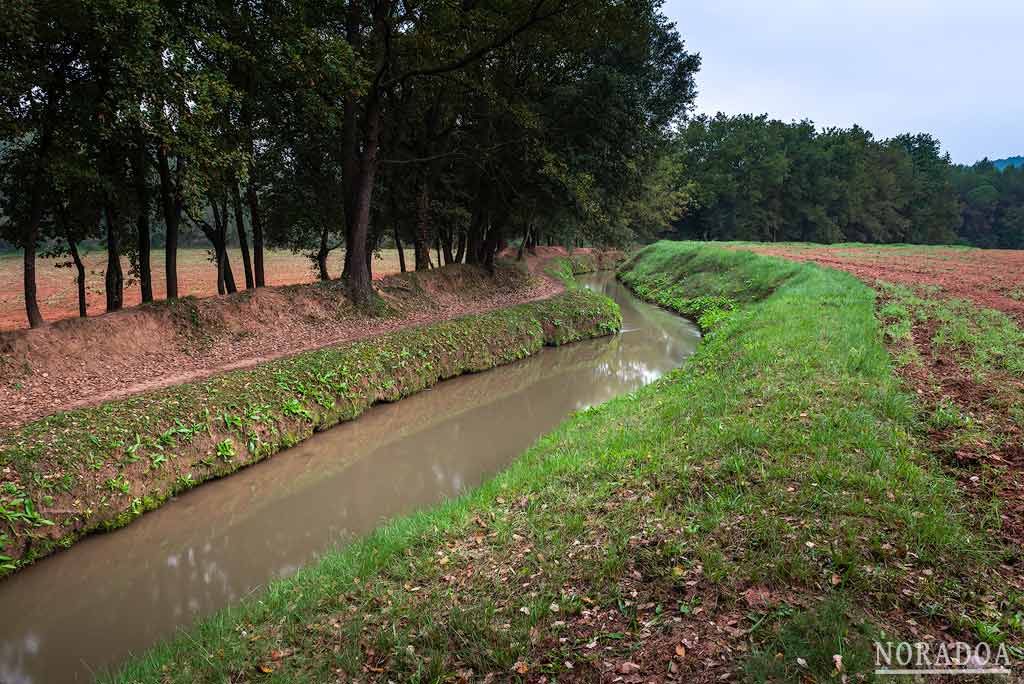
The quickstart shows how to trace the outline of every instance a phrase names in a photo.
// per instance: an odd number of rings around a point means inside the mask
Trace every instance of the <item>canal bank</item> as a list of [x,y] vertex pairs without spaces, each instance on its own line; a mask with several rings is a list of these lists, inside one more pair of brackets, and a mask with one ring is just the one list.
[[458,500],[399,519],[134,659],[106,682],[475,681],[734,680],[747,674],[754,680],[796,680],[810,670],[820,681],[834,678],[840,654],[844,673],[865,673],[872,659],[871,636],[883,629],[893,639],[913,637],[908,620],[941,619],[957,635],[978,639],[988,618],[986,603],[962,604],[956,597],[999,594],[1000,550],[990,547],[952,481],[916,443],[914,406],[894,376],[875,313],[874,292],[846,274],[693,244],[662,243],[646,248],[624,267],[623,278],[664,306],[707,309],[710,333],[685,366],[634,392],[576,413],[517,458],[508,469]]
[[88,681],[90,672],[111,666],[213,612],[245,598],[265,584],[287,576],[329,551],[368,533],[388,519],[408,514],[461,494],[494,475],[567,416],[644,385],[680,364],[695,349],[699,336],[692,323],[635,299],[608,272],[580,278],[589,288],[616,301],[623,315],[624,334],[545,349],[525,359],[493,370],[452,379],[400,401],[371,407],[358,419],[321,432],[283,454],[193,490],[113,534],[95,536],[0,583],[0,608],[11,617],[0,628],[0,670],[21,682]]

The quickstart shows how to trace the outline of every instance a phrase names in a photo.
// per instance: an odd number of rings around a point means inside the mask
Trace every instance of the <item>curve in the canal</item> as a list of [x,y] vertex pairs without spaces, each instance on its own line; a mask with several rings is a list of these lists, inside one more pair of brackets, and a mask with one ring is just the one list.
[[696,349],[700,334],[692,323],[637,299],[609,273],[580,278],[584,285],[613,297],[623,312],[622,334],[544,350],[528,359],[479,374],[452,379],[397,403],[375,406],[358,419],[321,433],[293,449],[218,481],[202,485],[119,531],[86,539],[69,550],[35,564],[0,583],[0,684],[35,684],[90,681],[93,674],[147,648],[193,622],[247,596],[273,580],[288,576],[326,551],[375,528],[385,521],[460,494],[489,478],[574,411],[595,405],[649,383],[680,364]]

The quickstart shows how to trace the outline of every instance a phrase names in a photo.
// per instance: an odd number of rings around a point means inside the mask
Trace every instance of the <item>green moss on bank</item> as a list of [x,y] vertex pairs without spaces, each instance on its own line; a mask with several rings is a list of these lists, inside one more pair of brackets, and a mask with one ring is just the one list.
[[296,356],[208,379],[45,418],[0,437],[0,467],[4,473],[0,493],[0,574],[11,571],[72,542],[91,531],[118,528],[177,493],[267,457],[337,423],[352,419],[376,401],[395,401],[456,375],[484,370],[534,354],[544,345],[558,345],[618,331],[621,321],[616,305],[607,298],[576,288],[551,299],[442,322]]
[[463,498],[389,524],[371,535],[136,659],[109,682],[449,681],[563,679],[594,681],[624,676],[718,679],[743,672],[751,679],[839,681],[834,655],[841,655],[845,674],[869,677],[871,637],[910,638],[943,630],[968,640],[994,635],[1019,646],[1020,634],[1012,618],[1022,604],[1000,575],[1006,550],[993,543],[958,501],[955,486],[914,443],[915,406],[896,381],[874,312],[874,292],[847,274],[699,245],[662,242],[642,250],[624,270],[624,280],[661,290],[665,282],[688,283],[686,296],[728,297],[738,304],[715,328],[686,367],[647,387],[573,416],[494,479]]

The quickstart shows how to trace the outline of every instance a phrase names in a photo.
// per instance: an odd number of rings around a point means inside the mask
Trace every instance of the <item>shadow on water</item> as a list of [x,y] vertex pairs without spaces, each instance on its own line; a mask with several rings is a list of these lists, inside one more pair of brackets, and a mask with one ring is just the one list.
[[274,579],[288,576],[326,551],[375,528],[383,521],[458,495],[493,475],[571,413],[636,389],[679,365],[694,351],[700,336],[691,323],[636,299],[608,273],[582,279],[586,285],[616,299],[623,312],[623,334],[545,350],[528,359],[483,373],[453,379],[397,403],[375,406],[355,421],[334,428],[264,462],[191,491],[117,532],[88,538],[0,583],[0,684],[32,684],[90,680],[92,672],[111,666],[204,616],[241,599]]

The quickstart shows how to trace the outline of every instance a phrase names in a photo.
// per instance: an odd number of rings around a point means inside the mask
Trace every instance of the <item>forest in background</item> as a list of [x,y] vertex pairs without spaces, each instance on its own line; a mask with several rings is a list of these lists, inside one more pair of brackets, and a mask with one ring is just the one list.
[[1012,158],[998,163],[984,160],[971,166],[954,165],[935,137],[922,132],[881,140],[862,127],[818,129],[811,121],[783,122],[763,116],[697,116],[682,129],[675,143],[672,166],[677,170],[676,186],[685,196],[686,211],[670,232],[674,237],[719,240],[957,244],[1015,249],[1024,247],[1024,167],[1014,166]]
[[[39,254],[70,257],[83,281],[79,245],[100,243],[108,254],[105,281],[107,311],[123,307],[125,280],[120,257],[127,256],[145,302],[153,299],[151,252],[155,241],[165,244],[168,298],[178,296],[176,255],[180,236],[200,231],[215,256],[219,292],[229,293],[243,286],[225,247],[234,239],[241,247],[245,288],[263,286],[265,246],[285,246],[310,253],[323,279],[341,276],[354,303],[372,302],[372,253],[385,242],[411,247],[410,268],[430,268],[432,247],[445,263],[493,264],[494,256],[514,238],[526,246],[550,241],[612,244],[633,241],[677,216],[679,208],[650,193],[670,136],[693,102],[699,57],[688,52],[656,0],[621,2],[602,0],[467,0],[461,3],[384,0],[266,2],[259,0],[82,0],[0,1],[0,228],[0,239],[23,250],[26,315],[32,327],[41,325],[34,274]],[[344,247],[344,263],[331,264],[330,253]]]

